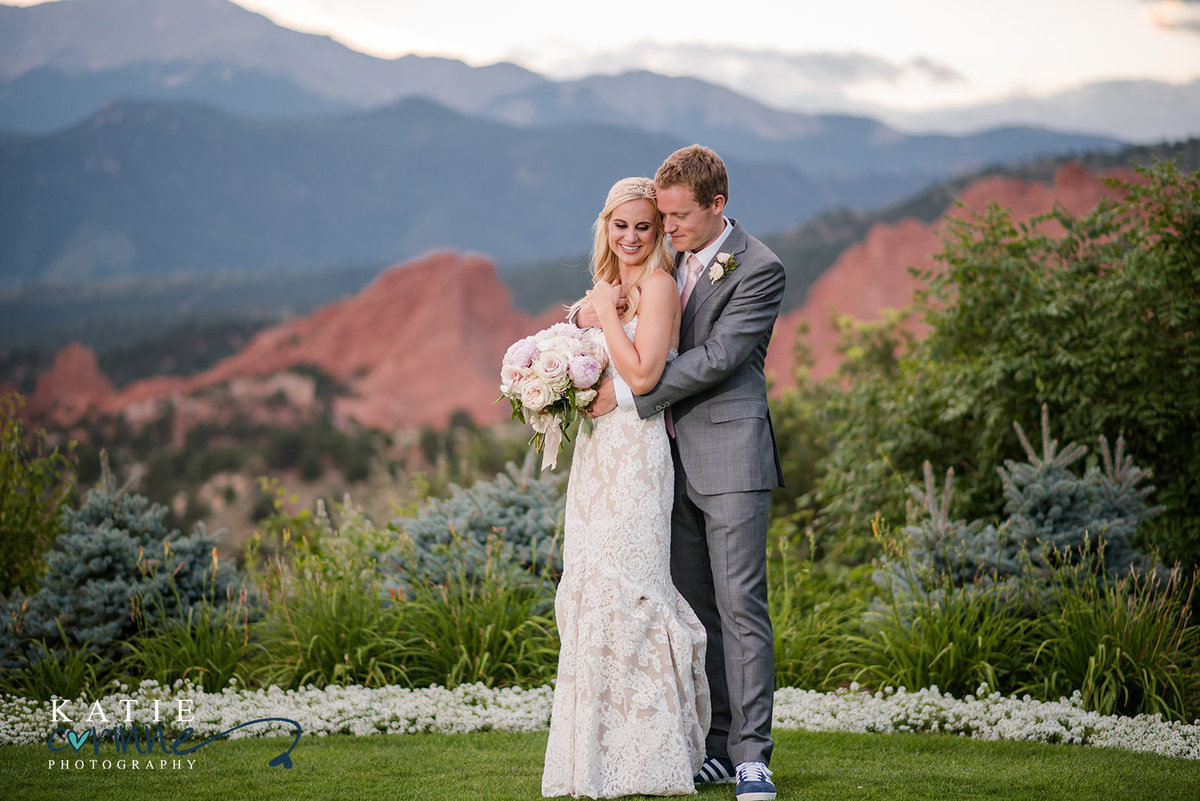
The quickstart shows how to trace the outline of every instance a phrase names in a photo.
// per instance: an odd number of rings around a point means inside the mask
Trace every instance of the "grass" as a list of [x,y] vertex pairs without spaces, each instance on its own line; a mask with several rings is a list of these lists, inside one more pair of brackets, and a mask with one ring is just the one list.
[[[492,732],[483,734],[304,738],[292,753],[294,768],[287,770],[266,764],[292,743],[290,738],[262,738],[215,742],[189,756],[197,761],[192,771],[49,770],[46,746],[0,746],[0,787],[5,797],[37,800],[88,797],[156,799],[290,801],[349,799],[356,801],[442,801],[447,798],[489,801],[534,801],[538,798],[546,733],[516,734]],[[780,801],[834,799],[916,801],[920,799],[1007,799],[1033,801],[1112,799],[1195,800],[1200,786],[1200,762],[1115,750],[1016,742],[985,742],[944,735],[858,735],[779,731],[773,765]],[[733,800],[732,786],[706,787],[699,796],[700,801]]]

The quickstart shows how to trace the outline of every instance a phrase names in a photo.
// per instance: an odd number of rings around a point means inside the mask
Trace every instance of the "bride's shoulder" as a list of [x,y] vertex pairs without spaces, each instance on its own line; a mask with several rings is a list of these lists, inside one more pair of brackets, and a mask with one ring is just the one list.
[[643,291],[652,287],[654,291],[669,291],[677,293],[677,286],[674,277],[664,270],[657,269],[646,278],[643,284]]

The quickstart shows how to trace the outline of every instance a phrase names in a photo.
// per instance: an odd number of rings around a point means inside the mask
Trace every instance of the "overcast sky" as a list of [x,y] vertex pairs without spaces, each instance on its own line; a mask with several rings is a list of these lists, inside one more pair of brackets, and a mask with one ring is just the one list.
[[[844,0],[818,3],[805,0],[393,0],[235,0],[287,27],[331,36],[353,48],[388,58],[409,53],[456,57],[475,65],[509,59],[554,78],[564,78],[643,67],[666,74],[691,75],[738,89],[781,107],[811,110],[849,100],[896,109],[914,110],[995,100],[1022,93],[1042,96],[1090,82],[1118,78],[1152,78],[1180,83],[1200,78],[1200,0]],[[29,5],[40,0],[3,0],[7,4]]]
[[806,105],[839,95],[893,108],[914,109],[991,100],[1017,93],[1047,94],[1098,79],[1152,77],[1179,83],[1200,78],[1200,0],[844,0],[820,3],[803,0],[473,0],[237,0],[240,4],[291,27],[330,34],[352,47],[388,57],[407,53],[454,56],[475,65],[509,59],[556,78],[645,67],[667,74],[686,74],[779,98],[777,105]]

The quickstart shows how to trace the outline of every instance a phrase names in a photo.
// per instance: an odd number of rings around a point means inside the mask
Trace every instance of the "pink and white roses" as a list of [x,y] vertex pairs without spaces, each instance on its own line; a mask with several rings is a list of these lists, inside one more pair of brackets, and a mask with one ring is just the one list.
[[709,276],[710,282],[714,284],[719,280],[725,277],[741,264],[734,258],[733,254],[726,252],[719,252],[709,270]]
[[[569,323],[560,323],[511,344],[503,358],[500,372],[502,397],[511,401],[513,417],[531,425],[535,432],[531,442],[543,455],[543,467],[555,467],[565,430],[596,397],[596,389],[609,360],[602,333],[597,329],[581,329]],[[582,415],[582,425],[590,431],[591,419]]]

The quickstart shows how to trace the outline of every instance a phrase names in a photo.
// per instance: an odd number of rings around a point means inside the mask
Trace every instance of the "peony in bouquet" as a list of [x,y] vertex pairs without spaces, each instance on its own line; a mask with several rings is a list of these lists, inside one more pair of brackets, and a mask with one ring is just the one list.
[[[597,329],[582,329],[570,323],[560,323],[516,342],[508,348],[501,365],[501,393],[512,405],[512,417],[533,426],[535,433],[530,443],[543,454],[542,468],[555,467],[566,429],[594,399],[604,370],[609,361],[602,332]],[[590,434],[592,420],[583,414],[581,423]]]

